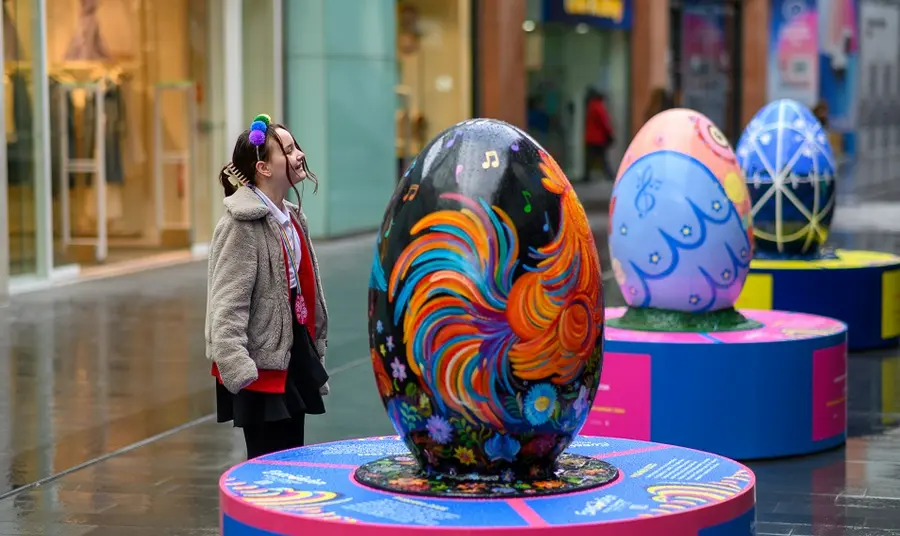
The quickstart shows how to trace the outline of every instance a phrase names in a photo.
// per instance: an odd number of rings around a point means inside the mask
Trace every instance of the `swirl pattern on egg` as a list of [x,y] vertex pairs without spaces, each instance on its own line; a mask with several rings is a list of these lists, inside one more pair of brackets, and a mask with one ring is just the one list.
[[614,187],[610,210],[610,251],[615,276],[628,306],[700,313],[732,308],[743,287],[753,254],[753,245],[749,195],[734,154],[722,132],[704,116],[694,111],[679,109],[661,113],[646,124],[632,142]]

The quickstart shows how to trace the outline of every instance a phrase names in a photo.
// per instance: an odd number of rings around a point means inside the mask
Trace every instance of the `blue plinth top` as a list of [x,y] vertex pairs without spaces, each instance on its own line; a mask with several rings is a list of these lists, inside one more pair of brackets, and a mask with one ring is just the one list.
[[[401,455],[408,452],[398,437],[390,436],[367,438],[315,445],[270,455],[238,465],[223,475],[220,484],[224,518],[232,529],[224,534],[294,534],[275,529],[282,525],[323,535],[338,525],[351,524],[372,529],[358,534],[396,534],[397,530],[504,528],[510,530],[544,527],[570,528],[614,525],[624,533],[636,536],[655,534],[674,517],[679,517],[679,527],[692,527],[695,532],[722,526],[723,530],[744,518],[752,524],[754,476],[747,468],[737,462],[709,453],[660,444],[632,440],[579,436],[567,451],[600,458],[618,467],[620,478],[604,487],[584,492],[554,496],[517,499],[450,499],[400,495],[364,487],[352,478],[358,465],[391,455]],[[504,493],[503,485],[496,485],[497,493]],[[655,525],[654,520],[665,521],[664,525]],[[721,534],[743,534],[729,530]]]

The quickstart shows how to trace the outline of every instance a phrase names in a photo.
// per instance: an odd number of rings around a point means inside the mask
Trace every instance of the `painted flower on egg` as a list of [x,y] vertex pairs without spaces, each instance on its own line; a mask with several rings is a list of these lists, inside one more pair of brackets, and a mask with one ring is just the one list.
[[614,274],[628,306],[701,313],[733,307],[742,290],[753,254],[753,244],[749,194],[735,157],[724,135],[703,115],[690,110],[676,109],[656,115],[642,128],[630,146],[614,187],[610,213],[610,249]]
[[747,181],[752,204],[758,255],[766,257],[786,257],[814,255],[826,240],[833,215],[836,195],[835,182],[836,165],[827,133],[812,113],[803,105],[793,100],[783,99],[768,104],[757,113],[744,131],[737,148],[738,160]]

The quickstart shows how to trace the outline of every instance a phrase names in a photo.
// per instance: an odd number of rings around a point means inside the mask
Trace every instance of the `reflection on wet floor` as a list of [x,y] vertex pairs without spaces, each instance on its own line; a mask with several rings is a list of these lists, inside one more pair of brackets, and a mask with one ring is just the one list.
[[[217,478],[227,467],[244,459],[243,441],[235,429],[212,422],[213,394],[202,338],[206,288],[204,263],[195,263],[146,273],[99,281],[16,297],[10,307],[0,311],[0,530],[0,535],[210,535],[218,533]],[[813,456],[751,464],[758,477],[758,534],[881,536],[900,533],[900,349],[853,355],[849,375],[849,426],[852,437],[846,447]],[[327,415],[308,419],[309,442],[393,433],[377,395],[368,362],[365,300],[371,244],[367,237],[319,246],[331,314],[331,335],[328,362],[333,377]],[[839,232],[833,237],[837,245],[900,252],[900,239],[894,234]],[[596,218],[597,243],[607,267],[605,220]],[[623,304],[615,283],[606,283],[607,305]]]

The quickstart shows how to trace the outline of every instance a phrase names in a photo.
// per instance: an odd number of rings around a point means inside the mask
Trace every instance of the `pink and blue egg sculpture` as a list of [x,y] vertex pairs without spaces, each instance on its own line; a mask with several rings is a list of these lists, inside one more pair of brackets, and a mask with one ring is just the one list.
[[[831,318],[778,311],[765,311],[735,307],[743,290],[762,295],[763,286],[753,279],[754,232],[750,194],[734,151],[721,131],[702,114],[685,108],[661,112],[642,127],[628,149],[615,184],[610,209],[610,246],[613,268],[628,307],[607,309],[603,382],[584,433],[679,445],[738,459],[756,459],[817,452],[843,443],[846,437],[846,325]],[[763,397],[751,396],[754,389],[776,379],[779,386]]]
[[424,148],[402,178],[387,209],[375,249],[369,285],[369,328],[371,355],[377,386],[389,417],[411,454],[364,464],[356,473],[356,479],[373,487],[406,493],[461,497],[536,495],[585,489],[605,484],[616,476],[616,468],[599,460],[563,452],[585,423],[601,377],[604,316],[599,257],[588,220],[571,184],[553,158],[525,132],[501,121],[481,119],[463,122],[439,134]]
[[615,278],[630,309],[667,311],[690,314],[700,314],[733,309],[747,276],[754,249],[749,193],[734,153],[723,133],[707,118],[698,112],[686,109],[672,109],[654,116],[638,133],[627,150],[613,189],[610,207],[609,246]]

